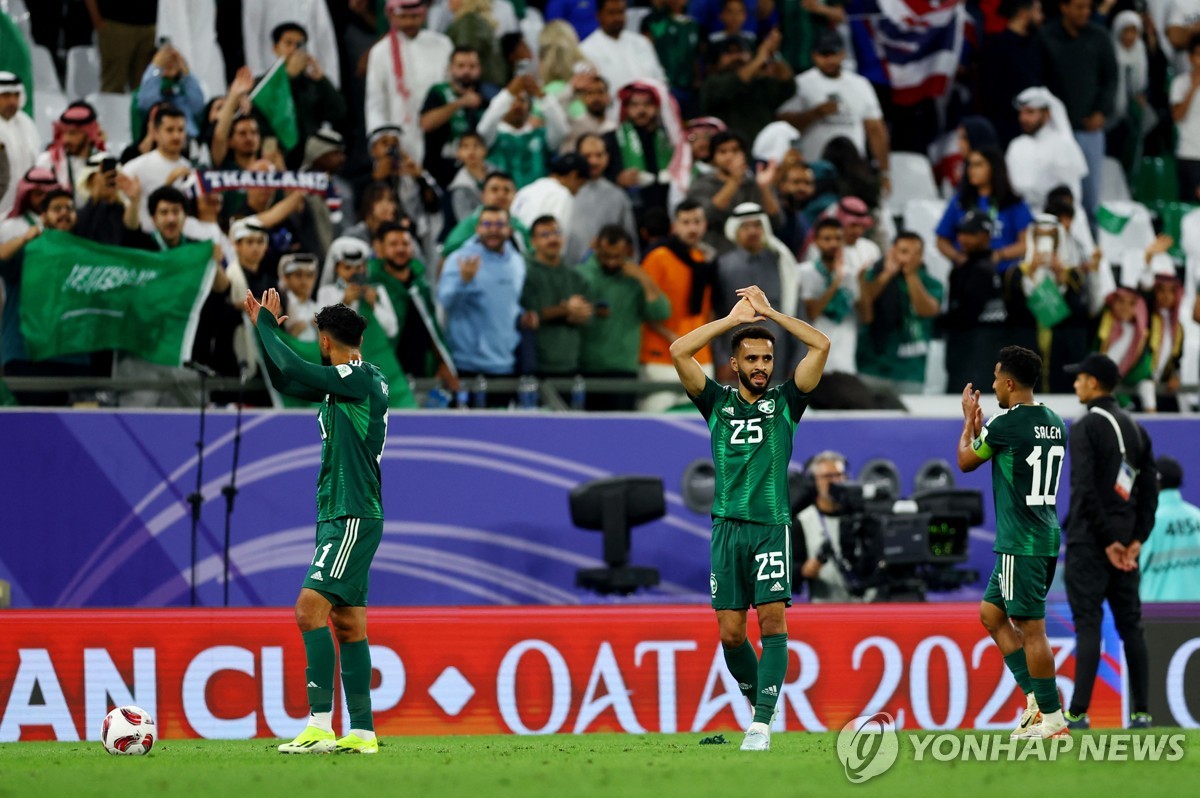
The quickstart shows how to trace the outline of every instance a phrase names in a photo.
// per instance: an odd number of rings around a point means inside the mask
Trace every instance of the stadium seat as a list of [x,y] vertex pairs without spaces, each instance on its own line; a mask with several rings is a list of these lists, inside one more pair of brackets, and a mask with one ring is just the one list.
[[924,154],[907,152],[893,152],[889,159],[889,166],[891,185],[891,196],[887,199],[892,208],[898,210],[906,208],[908,203],[915,200],[940,200],[932,167],[928,158]]
[[648,16],[652,9],[650,8],[639,8],[629,7],[626,12],[626,18],[625,29],[635,33],[640,33],[643,20]]
[[[1098,228],[1098,245],[1108,263],[1121,270],[1118,280],[1119,284],[1129,286],[1135,285],[1141,268],[1133,268],[1133,264],[1141,263],[1144,250],[1154,241],[1155,235],[1150,210],[1140,202],[1103,202],[1097,212]],[[1125,268],[1126,263],[1130,263],[1130,268]]]
[[94,107],[109,144],[108,148],[111,152],[116,149],[116,145],[123,147],[133,141],[133,135],[131,130],[130,109],[133,95],[126,94],[104,93],[96,91],[86,95],[86,101]]
[[97,47],[90,46],[79,46],[70,48],[67,52],[66,63],[66,79],[65,92],[68,97],[74,99],[83,98],[100,90],[100,59]]
[[1112,157],[1105,157],[1103,164],[1101,202],[1116,201],[1127,201],[1131,199],[1129,188],[1124,169],[1118,160]]
[[63,88],[60,82],[54,60],[49,50],[41,45],[32,45],[31,50],[31,56],[34,88],[39,94],[44,91],[63,95]]
[[42,141],[48,144],[52,141],[54,123],[66,108],[69,102],[66,96],[60,92],[38,91],[35,100],[35,108],[34,121]]

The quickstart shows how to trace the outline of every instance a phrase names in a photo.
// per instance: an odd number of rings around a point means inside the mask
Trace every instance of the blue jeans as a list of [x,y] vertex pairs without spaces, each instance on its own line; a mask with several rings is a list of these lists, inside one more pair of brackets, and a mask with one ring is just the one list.
[[1083,181],[1081,202],[1087,213],[1090,221],[1094,222],[1095,214],[1099,201],[1105,152],[1105,134],[1103,130],[1091,131],[1075,130],[1074,136],[1084,155],[1089,171]]

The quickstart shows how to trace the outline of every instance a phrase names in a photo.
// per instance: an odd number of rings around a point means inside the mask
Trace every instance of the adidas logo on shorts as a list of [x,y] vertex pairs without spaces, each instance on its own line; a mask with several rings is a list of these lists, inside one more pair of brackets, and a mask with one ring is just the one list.
[[313,574],[310,578],[315,581],[323,581],[322,571],[318,571]]
[[776,582],[771,586],[770,590],[773,592],[783,591],[785,589],[780,582]]

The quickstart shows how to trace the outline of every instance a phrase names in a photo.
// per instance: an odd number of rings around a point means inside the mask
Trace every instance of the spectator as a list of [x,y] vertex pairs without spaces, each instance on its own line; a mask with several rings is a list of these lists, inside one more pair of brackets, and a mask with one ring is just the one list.
[[1178,461],[1168,456],[1159,456],[1155,462],[1159,489],[1153,528],[1138,554],[1138,569],[1141,575],[1139,592],[1142,602],[1200,602],[1200,557],[1196,556],[1200,548],[1200,509],[1184,500],[1180,491],[1183,478],[1183,469]]
[[842,544],[841,518],[846,514],[845,508],[834,498],[831,485],[844,483],[849,477],[844,455],[829,449],[814,455],[806,468],[816,492],[816,499],[798,514],[796,522],[802,534],[796,548],[797,562],[804,562],[799,571],[808,586],[812,603],[847,603],[866,600],[852,595],[846,583],[844,573],[849,570]]
[[[824,216],[835,218],[842,224],[843,234],[843,257],[846,279],[857,281],[862,274],[881,259],[883,255],[878,245],[866,236],[866,232],[875,224],[864,201],[856,197],[849,196],[842,199],[825,211]],[[816,261],[820,256],[819,248],[814,243],[805,253],[809,260]]]
[[[645,270],[632,260],[633,237],[619,225],[608,225],[599,231],[593,245],[592,256],[578,267],[579,273],[587,280],[594,313],[583,331],[580,355],[581,368],[585,377],[636,380],[644,326],[664,322],[670,318],[671,308],[667,297]],[[593,391],[587,395],[587,410],[634,410],[637,397],[627,393],[600,393]]]
[[[521,313],[519,302],[523,290],[526,273],[525,261],[509,241],[511,234],[508,212],[502,208],[485,205],[480,211],[476,228],[476,237],[446,259],[438,284],[438,298],[445,312],[447,340],[460,378],[477,376],[500,377],[513,375],[516,363],[515,352],[519,339],[517,326]],[[489,395],[489,404],[507,404],[507,398],[502,394]]]
[[314,319],[321,307],[314,298],[314,292],[318,271],[318,265],[314,260],[291,258],[280,269],[285,288],[283,299],[283,309],[288,318],[285,327],[287,333],[302,342],[314,343],[318,340]]
[[1180,198],[1184,202],[1194,203],[1200,200],[1200,103],[1194,102],[1200,83],[1200,33],[1196,33],[1188,43],[1187,57],[1192,65],[1190,71],[1176,75],[1170,85],[1170,100],[1172,117],[1177,127],[1177,140],[1175,149]]
[[[725,120],[729,130],[739,135],[746,141],[752,141],[764,127],[774,121],[776,109],[796,93],[795,75],[785,62],[775,58],[781,42],[781,36],[777,29],[766,36],[752,59],[743,39],[732,36],[717,46],[714,68],[702,85],[700,106],[703,113]],[[739,6],[743,0],[730,0]]]
[[1043,22],[1042,0],[1002,0],[1000,14],[1008,19],[1004,31],[986,36],[979,55],[978,90],[975,94],[981,105],[982,113],[993,125],[999,140],[990,144],[1004,147],[1022,132],[1012,111],[1017,97],[1028,88],[1043,85],[1041,43],[1037,33]]
[[1153,394],[1148,389],[1141,398],[1142,410],[1148,412],[1168,411],[1177,413],[1180,409],[1180,401],[1178,397],[1181,385],[1181,357],[1184,340],[1184,332],[1180,317],[1180,312],[1183,294],[1181,281],[1173,273],[1155,275],[1150,306],[1149,334],[1148,346]]
[[560,148],[561,152],[575,151],[576,146],[581,137],[588,134],[604,135],[616,129],[616,123],[609,113],[612,102],[607,82],[601,76],[590,73],[584,73],[586,79],[578,93],[584,107],[584,113],[571,120],[569,130]]
[[511,216],[522,221],[533,233],[533,220],[548,214],[557,220],[561,228],[570,228],[575,202],[575,196],[587,181],[590,173],[589,165],[581,156],[570,154],[556,157],[549,176],[538,179],[518,191],[511,207]]
[[872,212],[879,209],[882,197],[882,182],[870,165],[862,156],[855,145],[847,137],[839,136],[829,141],[822,154],[821,160],[832,166],[836,173],[836,183],[839,197],[853,196],[860,198]]
[[1147,109],[1147,92],[1149,88],[1149,58],[1143,38],[1143,25],[1141,15],[1131,10],[1125,10],[1116,15],[1112,27],[1112,36],[1118,69],[1113,114],[1106,122],[1107,153],[1121,162],[1126,174],[1132,174],[1135,160],[1141,156]]
[[325,269],[334,273],[334,283],[318,287],[317,302],[321,307],[341,303],[377,322],[381,332],[390,340],[394,340],[399,332],[398,320],[388,292],[369,280],[367,266],[371,251],[368,245],[355,238],[344,237],[335,240],[326,256]]
[[119,193],[130,188],[130,178],[118,171],[116,158],[105,152],[96,152],[89,158],[79,177],[77,194],[83,197],[84,203],[78,210],[76,223],[73,231],[75,235],[109,245],[120,245],[124,236],[124,218],[127,208]]
[[544,17],[548,24],[556,20],[564,20],[577,32],[579,37],[584,38],[591,35],[599,26],[597,0],[548,0],[545,6]]
[[335,237],[339,237],[353,222],[354,214],[351,208],[354,197],[353,189],[340,175],[347,161],[344,141],[341,135],[331,128],[326,127],[318,130],[305,143],[303,160],[300,165],[301,170],[326,173],[332,193],[324,195],[304,194],[304,228],[311,243],[305,244],[304,249],[315,252],[326,252]]
[[22,110],[25,102],[25,89],[19,78],[12,72],[0,71],[0,143],[7,157],[10,176],[10,182],[6,190],[0,194],[0,217],[7,216],[14,206],[18,181],[15,176],[23,175],[34,166],[41,148],[40,136],[31,117]]
[[662,0],[661,4],[656,4],[642,22],[640,32],[651,40],[670,87],[685,117],[692,117],[696,105],[696,92],[699,81],[701,45],[698,24],[686,12],[687,0]]
[[[438,185],[413,154],[402,147],[403,134],[390,126],[372,132],[369,141],[369,149],[372,159],[372,181],[386,183],[396,193],[402,213],[412,220],[414,236],[422,251],[431,251],[443,228],[442,195]],[[367,242],[370,236],[361,236]]]
[[607,177],[619,186],[630,192],[635,212],[641,213],[644,208],[666,207],[671,182],[668,170],[676,149],[664,121],[662,99],[653,84],[639,82],[622,88],[619,93],[620,109],[620,122],[614,131],[603,135],[609,154]]
[[783,227],[778,231],[778,236],[793,253],[801,251],[815,217],[809,210],[809,205],[815,194],[815,180],[812,168],[798,159],[780,165],[776,186],[784,219]]
[[959,219],[956,229],[959,248],[965,257],[961,263],[953,263],[949,279],[947,312],[942,318],[946,339],[946,366],[948,374],[948,390],[952,392],[969,383],[977,387],[994,378],[994,364],[978,355],[982,352],[995,352],[1008,344],[1005,327],[1006,315],[1000,292],[1000,278],[996,271],[991,248],[992,234],[992,221],[989,215],[979,210],[970,210]]
[[263,150],[261,130],[257,117],[249,113],[242,113],[243,100],[248,98],[253,85],[253,78],[248,69],[241,68],[229,88],[226,100],[222,105],[213,132],[211,143],[211,152],[214,168],[247,170],[251,163],[260,158]]
[[457,51],[474,50],[479,62],[482,81],[494,86],[502,85],[507,82],[507,67],[497,36],[499,25],[497,16],[493,12],[493,0],[456,0],[457,7],[454,11],[454,20],[445,31],[455,46]]
[[[42,229],[70,232],[77,221],[72,193],[62,188],[55,188],[45,193],[37,223],[29,226],[24,234],[0,246],[0,273],[6,298],[0,318],[0,362],[7,377],[59,377],[88,376],[91,370],[89,354],[66,355],[46,360],[31,360],[25,346],[25,339],[20,328],[20,304],[25,245],[41,234]],[[13,391],[20,405],[65,406],[71,402],[68,392],[37,392]]]
[[155,36],[158,7],[158,0],[84,0],[98,37],[101,72],[101,92],[121,94],[136,88],[155,51]]
[[[275,47],[278,41],[276,34],[283,28],[299,29],[305,36],[306,50],[313,54],[318,63],[331,69],[330,79],[335,89],[341,84],[337,73],[340,60],[336,30],[327,3],[320,0],[255,0],[242,3],[241,13],[246,64],[255,75],[263,75],[281,55]],[[307,31],[312,31],[315,39],[308,43]]]
[[1167,5],[1168,12],[1166,17],[1165,36],[1176,54],[1173,64],[1176,77],[1185,75],[1194,69],[1194,64],[1191,59],[1192,39],[1200,33],[1200,4],[1194,0],[1172,0]]
[[[244,47],[240,39],[230,27],[240,24],[239,15],[222,15],[221,21],[227,26],[222,31],[222,41],[218,42],[217,19],[217,3],[196,5],[186,0],[160,0],[156,26],[156,40],[161,51],[164,41],[176,50],[187,65],[188,74],[196,79],[203,95],[216,94],[228,81],[224,48],[228,49],[231,67],[243,63]],[[197,122],[202,121],[202,115],[197,114]],[[226,32],[235,34],[227,37]],[[147,105],[142,112],[149,110]]]
[[557,150],[567,132],[566,116],[557,101],[545,101],[538,104],[544,116],[543,123],[535,125],[531,120],[532,97],[544,98],[544,92],[532,75],[514,77],[505,89],[492,100],[478,125],[478,130],[489,147],[489,162],[498,169],[512,175],[519,189],[546,175],[548,156]]
[[942,284],[928,272],[923,262],[923,242],[919,235],[906,231],[899,234],[885,257],[866,272],[861,283],[864,328],[859,338],[857,350],[857,372],[866,383],[879,382],[899,394],[920,394],[924,391],[927,357],[933,334],[933,319],[939,315],[944,291]]
[[420,119],[421,128],[426,140],[425,166],[440,186],[448,185],[455,175],[455,160],[462,135],[475,132],[488,102],[497,92],[493,85],[484,86],[481,77],[480,54],[474,49],[459,46],[454,50],[449,63],[448,81],[434,85],[426,98]]
[[859,320],[857,307],[861,301],[858,275],[846,263],[846,237],[843,223],[837,219],[828,217],[819,220],[815,226],[814,246],[817,256],[799,266],[800,298],[804,300],[807,317],[831,339],[831,349],[825,368],[827,372],[854,373]]
[[398,362],[405,373],[417,378],[438,376],[451,391],[457,391],[459,386],[444,334],[437,317],[437,310],[424,264],[415,258],[411,235],[396,223],[384,223],[375,232],[373,241],[374,255],[369,274],[370,281],[379,285],[388,296],[397,320],[398,333],[395,343],[395,352]]
[[166,102],[184,112],[188,137],[198,138],[205,105],[204,91],[196,77],[192,75],[183,55],[168,41],[158,49],[141,77],[140,85],[136,94],[138,110],[147,114],[153,106],[161,102]]
[[1073,136],[1065,108],[1058,98],[1042,86],[1024,90],[1017,98],[1018,118],[1023,133],[1009,144],[1005,157],[1008,176],[1013,190],[1032,208],[1043,208],[1050,190],[1060,185],[1068,186],[1074,197],[1081,197],[1082,182],[1090,167],[1079,144]]
[[[503,172],[492,172],[484,180],[481,196],[483,206],[497,207],[508,213],[516,194],[515,184],[511,175]],[[478,207],[471,215],[459,220],[458,224],[452,230],[443,244],[443,256],[447,258],[476,234],[480,211]],[[509,218],[510,240],[516,250],[523,253],[530,251],[530,241],[528,228],[517,219]]]
[[874,89],[865,78],[843,69],[846,53],[841,37],[834,30],[821,33],[814,48],[814,67],[796,77],[796,96],[779,108],[778,118],[791,123],[802,133],[801,150],[805,160],[811,162],[821,157],[828,142],[840,136],[849,137],[864,158],[870,153],[881,173],[886,192],[889,149],[888,133]]
[[[951,164],[945,171],[945,177],[954,189],[960,189],[965,175],[966,162],[971,153],[986,147],[999,148],[1003,152],[996,129],[990,120],[981,116],[968,116],[961,120],[956,131],[957,145],[957,158],[952,157]],[[1011,118],[1013,108],[1010,103],[1007,112],[1007,117]],[[1014,119],[1013,124],[1015,130],[1016,124]]]
[[997,148],[986,147],[969,155],[966,161],[966,174],[961,188],[950,201],[936,229],[938,250],[954,264],[961,265],[967,261],[967,256],[957,245],[958,222],[970,211],[979,210],[992,218],[992,232],[991,250],[997,272],[1002,273],[1019,262],[1026,252],[1026,230],[1034,220],[1029,208],[1011,189],[1004,157]]
[[[643,380],[666,381],[674,374],[669,348],[676,338],[707,322],[712,317],[712,292],[716,279],[716,251],[703,240],[708,227],[704,206],[697,201],[688,199],[676,206],[670,237],[661,245],[650,250],[643,262],[644,271],[662,291],[671,307],[671,315],[663,320],[644,324],[640,362]],[[650,394],[643,399],[641,410],[664,411],[679,401],[678,391]],[[709,376],[713,376],[712,353],[708,346],[696,354],[696,360]]]
[[76,203],[81,202],[76,185],[76,176],[82,172],[90,156],[104,150],[104,135],[99,126],[95,111],[90,105],[82,101],[77,101],[68,106],[54,124],[53,139],[48,149],[37,157],[36,165],[52,171],[58,183],[76,192]]
[[537,319],[534,333],[538,377],[570,376],[579,373],[582,330],[593,314],[593,307],[586,297],[589,287],[585,278],[573,268],[565,264],[562,257],[564,234],[560,222],[552,215],[541,215],[530,223],[533,252],[527,259],[527,270],[520,303],[524,310],[535,315]]
[[610,85],[618,89],[635,80],[650,78],[666,83],[667,79],[654,48],[648,39],[636,32],[626,30],[626,0],[596,0],[596,18],[599,28],[584,38],[580,46],[583,53]]
[[[225,271],[231,285],[229,301],[232,307],[241,308],[248,290],[258,297],[269,289],[278,289],[278,275],[283,269],[276,270],[268,268],[265,263],[268,250],[270,231],[257,216],[249,216],[232,223],[229,236],[232,240],[237,256],[236,260],[227,264]],[[315,273],[316,260],[308,256]]]
[[385,126],[397,126],[403,132],[405,149],[420,163],[424,157],[424,143],[419,122],[420,112],[430,89],[443,79],[453,48],[451,40],[442,34],[422,29],[427,10],[424,0],[386,0],[386,8],[391,30],[386,36],[371,48],[367,64],[365,121],[367,130],[375,130]]
[[[495,36],[500,36],[521,31],[521,23],[513,3],[508,0],[494,0],[491,5],[490,13],[496,21]],[[456,10],[452,8],[450,0],[432,0],[426,23],[428,29],[446,34],[456,18]],[[525,3],[520,0],[516,0],[521,3],[522,16],[525,16]],[[459,12],[463,6],[455,0]]]
[[0,260],[10,257],[11,253],[6,250],[7,245],[16,246],[15,242],[26,235],[30,229],[39,227],[44,209],[44,199],[51,190],[62,187],[49,169],[30,167],[16,184],[15,203],[7,218],[0,222]]
[[1026,262],[1019,267],[1024,275],[1022,293],[1027,296],[1033,296],[1038,286],[1050,278],[1062,300],[1061,319],[1046,325],[1046,319],[1039,317],[1038,349],[1048,367],[1043,384],[1052,393],[1067,393],[1072,391],[1071,381],[1063,370],[1064,365],[1081,361],[1092,349],[1090,299],[1101,258],[1098,252],[1092,258],[1086,257],[1078,244],[1068,232],[1075,213],[1073,203],[1058,196],[1048,202],[1045,215],[1039,216],[1028,234],[1031,244],[1026,247]]
[[[735,247],[719,257],[713,299],[713,313],[718,318],[728,315],[739,298],[737,289],[750,285],[757,285],[762,289],[772,306],[792,317],[796,317],[799,298],[799,281],[798,268],[793,253],[771,233],[770,221],[760,206],[754,203],[745,203],[737,206],[725,224],[725,236]],[[774,353],[776,366],[783,373],[790,373],[800,357],[791,335],[785,336],[775,322],[763,321],[764,325],[777,335]],[[729,362],[733,354],[728,341],[723,337],[714,340],[712,344],[714,362],[718,381],[736,384],[736,376]]]
[[159,109],[152,125],[152,134],[155,148],[125,164],[123,170],[129,176],[137,179],[141,190],[141,204],[138,210],[143,230],[148,233],[154,229],[153,214],[146,204],[148,197],[161,187],[170,186],[191,171],[193,165],[182,155],[186,142],[186,118],[184,113],[173,107],[167,106]]
[[[1097,350],[1117,364],[1120,384],[1136,387],[1150,376],[1149,361],[1146,355],[1149,331],[1149,312],[1145,300],[1140,293],[1131,288],[1118,287],[1107,296],[1105,308],[1100,317],[1097,332]],[[1149,395],[1154,393],[1152,381],[1149,387]],[[1138,394],[1145,395],[1145,391],[1139,389]]]
[[491,170],[486,162],[487,148],[482,137],[476,131],[463,134],[459,139],[456,154],[457,161],[461,165],[448,187],[450,210],[456,223],[470,215],[482,204],[482,189],[484,181]]
[[[723,24],[721,13],[724,6],[722,0],[689,0],[689,12],[697,21],[702,32],[706,35],[722,28]],[[768,20],[777,4],[765,2],[760,4],[760,0],[744,0],[745,11],[743,28],[752,32],[758,29],[761,22]]]
[[303,144],[325,124],[341,129],[346,124],[348,108],[344,97],[337,87],[337,80],[324,70],[327,66],[337,72],[339,63],[336,59],[336,44],[332,53],[334,60],[322,63],[308,47],[308,34],[304,27],[294,22],[282,22],[271,31],[274,57],[284,60],[294,107],[299,147],[287,154],[288,165],[295,168],[303,158]]
[[759,44],[754,26],[745,27],[748,19],[746,0],[720,0],[720,10],[718,15],[719,27],[707,35],[707,48],[710,53],[719,52],[728,41],[738,41],[743,45],[742,49],[747,52],[753,52]]
[[1083,179],[1081,200],[1090,220],[1094,218],[1101,190],[1102,168],[1105,149],[1105,121],[1113,115],[1118,78],[1116,59],[1112,40],[1100,26],[1091,22],[1092,0],[1059,0],[1060,18],[1045,25],[1040,32],[1042,42],[1045,83],[1050,92],[1064,103],[1069,123],[1086,162],[1087,174]]
[[603,138],[595,134],[587,134],[578,139],[577,154],[586,160],[589,170],[589,178],[575,196],[575,205],[587,211],[573,214],[567,229],[567,240],[563,258],[571,267],[578,264],[587,256],[589,248],[601,229],[614,224],[626,230],[631,237],[636,236],[637,230],[631,202],[627,193],[605,177],[609,162],[609,155]]
[[759,204],[771,220],[773,229],[783,227],[783,215],[774,190],[777,164],[758,165],[753,173],[748,169],[746,145],[736,134],[724,131],[713,136],[710,143],[715,173],[698,176],[693,180],[687,196],[701,203],[706,213],[708,233],[707,242],[720,253],[732,248],[727,239],[717,231],[722,231],[732,209],[746,201]]
[[[554,97],[569,87],[570,82],[579,75],[596,76],[595,70],[582,54],[579,47],[579,37],[573,27],[561,20],[548,22],[537,38],[539,53],[536,73],[547,93]],[[579,109],[571,107],[570,116],[579,115]],[[522,64],[524,71],[528,71],[529,65]]]
[[712,155],[711,140],[716,134],[728,130],[723,121],[714,117],[699,117],[688,121],[685,127],[686,141],[690,149],[692,158],[692,169],[690,177],[693,179],[701,174],[714,174],[716,170],[712,163]]
[[1137,567],[1141,547],[1153,527],[1158,491],[1151,441],[1145,430],[1121,409],[1111,393],[1118,380],[1116,363],[1103,355],[1093,354],[1067,369],[1075,375],[1075,394],[1088,410],[1071,425],[1069,440],[1071,497],[1066,526],[1065,586],[1075,626],[1076,644],[1075,689],[1065,718],[1076,728],[1088,728],[1087,714],[1099,662],[1103,603],[1106,599],[1123,644],[1130,694],[1130,728],[1148,728],[1148,655],[1143,634]]

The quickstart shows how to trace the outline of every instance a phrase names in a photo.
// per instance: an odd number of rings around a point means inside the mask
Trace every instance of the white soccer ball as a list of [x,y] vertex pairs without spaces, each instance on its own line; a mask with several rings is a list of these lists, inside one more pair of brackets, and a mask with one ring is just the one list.
[[136,706],[115,707],[105,718],[102,725],[101,742],[108,753],[116,755],[143,755],[150,751],[157,737],[156,727],[153,719],[146,711]]

